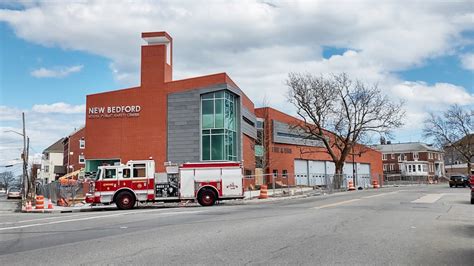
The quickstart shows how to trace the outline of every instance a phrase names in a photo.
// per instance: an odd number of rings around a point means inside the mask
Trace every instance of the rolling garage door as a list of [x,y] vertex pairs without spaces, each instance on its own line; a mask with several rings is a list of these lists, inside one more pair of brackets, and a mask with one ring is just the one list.
[[308,161],[309,165],[309,185],[312,186],[318,186],[325,185],[325,170],[326,166],[324,161]]
[[357,166],[357,184],[356,182],[357,187],[367,188],[371,186],[370,169],[370,164],[359,163]]
[[294,170],[296,182],[297,185],[314,186],[320,186],[326,184],[325,175],[327,173],[333,173],[335,168],[334,167],[334,163],[327,161],[302,160],[301,160],[294,160]]
[[297,185],[308,185],[308,161],[306,160],[295,160],[294,163],[294,170],[296,182]]

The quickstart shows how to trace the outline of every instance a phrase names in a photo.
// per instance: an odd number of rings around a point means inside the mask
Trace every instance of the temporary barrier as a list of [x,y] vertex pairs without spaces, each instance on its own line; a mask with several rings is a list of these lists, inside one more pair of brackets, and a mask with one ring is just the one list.
[[49,199],[48,204],[48,209],[53,209],[53,206],[52,201],[53,200]]
[[261,185],[260,188],[260,194],[259,199],[264,199],[268,198],[268,189],[267,185]]
[[40,195],[39,195],[37,196],[36,197],[36,205],[35,209],[44,209],[44,196]]
[[356,189],[353,184],[353,182],[354,181],[350,180],[348,182],[348,190],[351,191],[356,190]]
[[373,179],[372,184],[373,182],[373,188],[375,189],[380,188],[379,183],[378,185],[378,180],[377,179]]
[[26,210],[27,212],[31,212],[32,210],[32,206],[31,201],[28,201],[26,206]]

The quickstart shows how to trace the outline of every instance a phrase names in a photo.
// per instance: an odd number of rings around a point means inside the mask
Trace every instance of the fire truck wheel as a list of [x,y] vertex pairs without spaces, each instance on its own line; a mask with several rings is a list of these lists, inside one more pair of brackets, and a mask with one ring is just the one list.
[[206,188],[202,188],[204,189],[201,189],[198,195],[198,201],[201,206],[213,206],[216,200],[216,195],[214,191],[210,189]]
[[118,208],[122,210],[129,209],[133,208],[135,204],[135,198],[133,194],[127,191],[123,191],[118,194],[115,200],[115,202]]

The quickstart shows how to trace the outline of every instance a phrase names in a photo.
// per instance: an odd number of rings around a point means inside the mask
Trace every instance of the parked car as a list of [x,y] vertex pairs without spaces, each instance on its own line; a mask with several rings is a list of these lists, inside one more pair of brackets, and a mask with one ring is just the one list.
[[470,188],[470,184],[469,177],[464,175],[454,175],[450,177],[449,186],[451,187],[455,186],[456,187],[461,186],[465,187],[469,186]]
[[474,204],[474,175],[471,175],[470,179],[471,191],[471,204]]
[[13,188],[8,189],[7,195],[7,199],[20,198],[21,198],[20,188],[13,187]]

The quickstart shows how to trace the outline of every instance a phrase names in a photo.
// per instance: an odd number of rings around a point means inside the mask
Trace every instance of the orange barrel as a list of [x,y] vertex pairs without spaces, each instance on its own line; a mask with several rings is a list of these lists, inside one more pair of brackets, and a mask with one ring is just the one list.
[[259,199],[264,199],[268,198],[268,190],[267,185],[261,185],[260,188],[260,194]]
[[348,190],[351,191],[355,190],[355,188],[352,180],[349,180],[348,183]]
[[40,195],[38,196],[36,196],[36,205],[35,209],[44,209],[44,196]]
[[380,188],[379,183],[378,185],[378,180],[376,179],[374,179],[372,183],[373,183],[373,188]]

